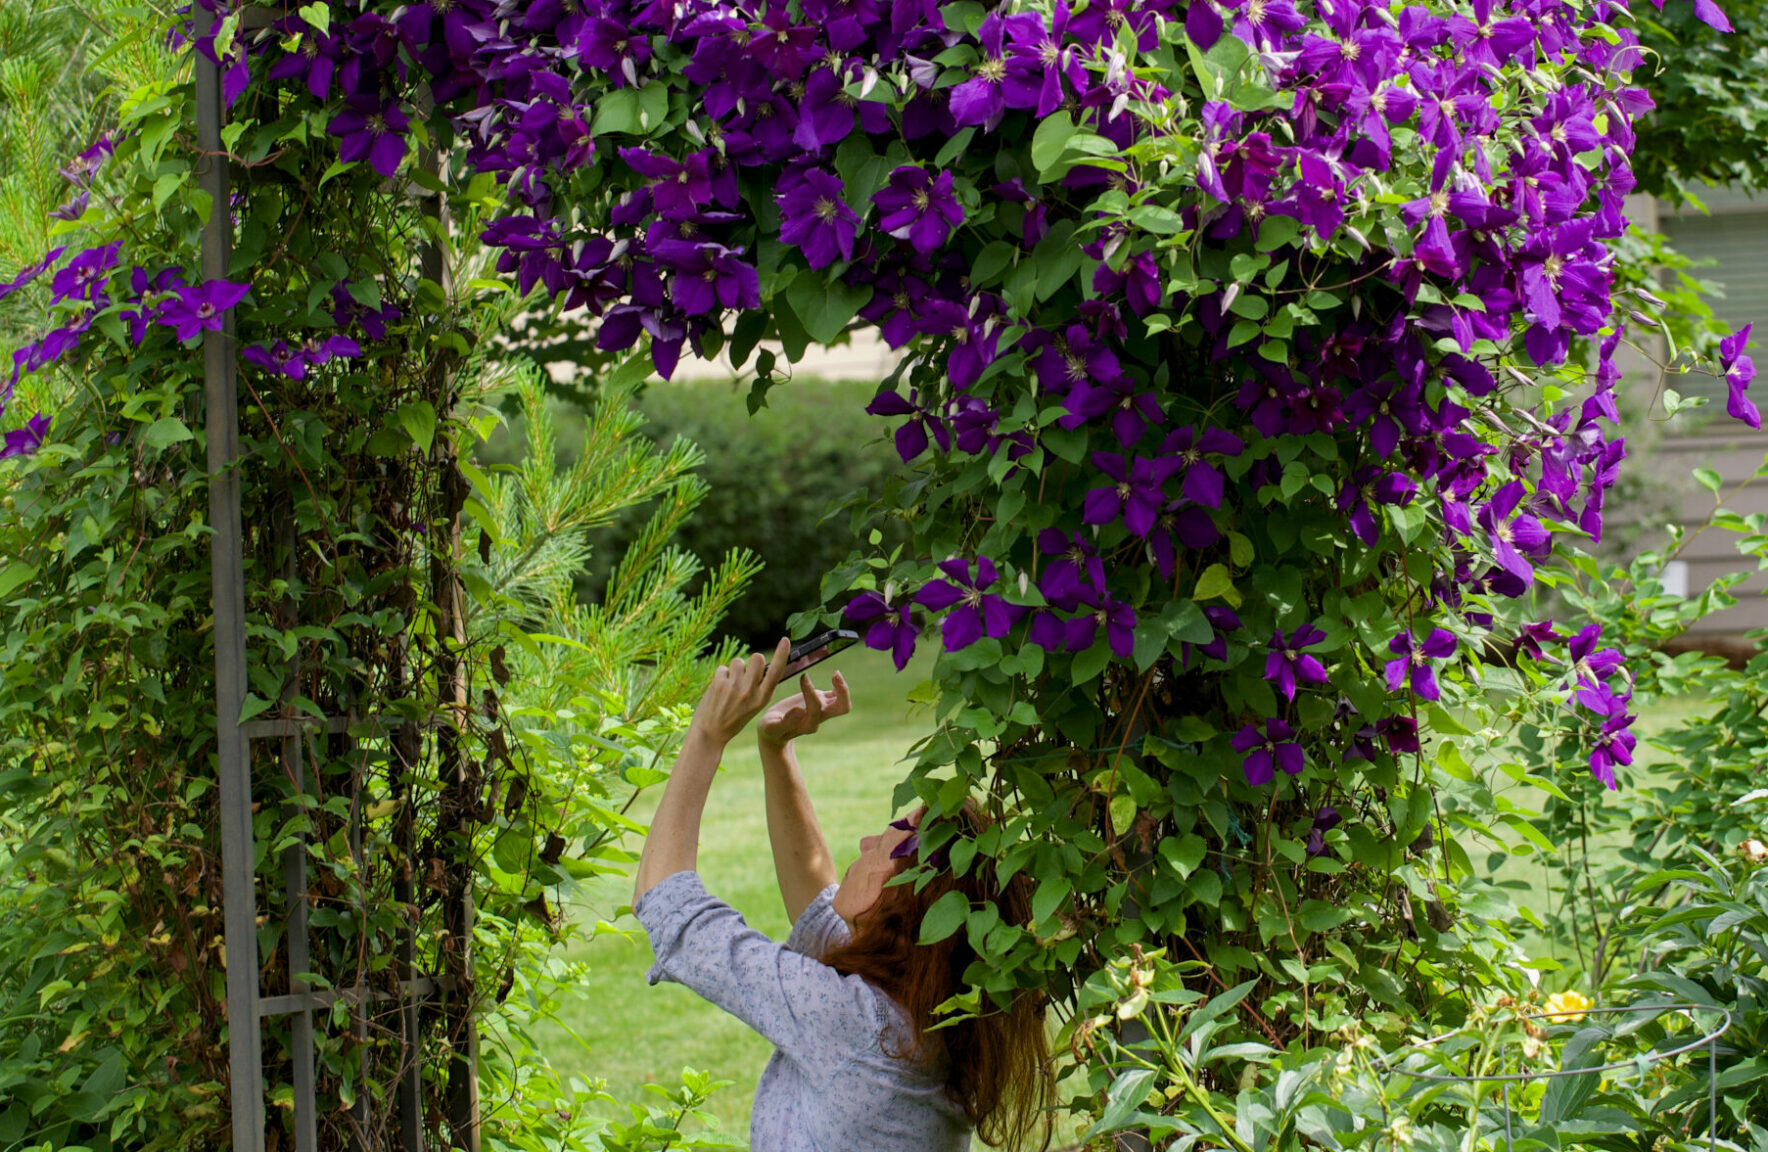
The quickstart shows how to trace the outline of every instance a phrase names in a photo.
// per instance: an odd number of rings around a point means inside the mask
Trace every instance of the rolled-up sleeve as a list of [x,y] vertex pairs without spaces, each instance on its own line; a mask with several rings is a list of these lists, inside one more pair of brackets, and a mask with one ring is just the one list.
[[832,907],[833,899],[839,887],[832,884],[823,889],[806,907],[793,926],[784,947],[812,958],[819,959],[831,950],[848,942],[850,933],[841,917]]
[[827,946],[838,934],[827,918],[840,919],[830,905],[834,888],[826,889],[801,916],[787,945],[774,941],[747,925],[740,913],[706,892],[697,873],[685,870],[668,876],[641,896],[633,911],[649,935],[656,959],[645,978],[652,985],[666,979],[683,985],[737,1017],[774,1044],[783,1054],[813,1070],[826,1070],[857,1046],[871,1044],[883,1023],[878,994],[859,976],[843,976],[802,950]]

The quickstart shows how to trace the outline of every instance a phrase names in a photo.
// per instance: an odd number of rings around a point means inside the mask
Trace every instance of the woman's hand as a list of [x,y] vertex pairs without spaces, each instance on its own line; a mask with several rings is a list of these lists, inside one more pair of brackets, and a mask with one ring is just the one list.
[[801,692],[777,703],[764,714],[758,726],[758,738],[762,743],[780,747],[798,737],[815,733],[823,720],[848,713],[851,707],[848,687],[839,671],[833,673],[833,690],[828,692],[815,690],[807,673],[801,679]]
[[791,645],[789,639],[781,638],[770,663],[759,652],[746,660],[739,658],[717,668],[694,713],[691,727],[721,746],[728,744],[770,701],[785,666]]

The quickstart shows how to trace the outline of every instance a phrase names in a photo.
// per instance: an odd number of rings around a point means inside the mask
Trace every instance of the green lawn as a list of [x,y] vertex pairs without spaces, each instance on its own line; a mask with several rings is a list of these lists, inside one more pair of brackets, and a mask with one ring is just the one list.
[[[648,1080],[674,1084],[683,1064],[735,1082],[714,1098],[713,1110],[728,1132],[746,1140],[753,1094],[772,1047],[746,1026],[677,984],[646,985],[643,976],[653,957],[643,930],[629,915],[619,921],[633,936],[604,935],[578,946],[573,957],[588,960],[592,971],[581,998],[562,1009],[563,1021],[581,1042],[556,1026],[539,1031],[551,1059],[563,1074],[604,1079],[615,1096],[634,1099]],[[891,794],[907,768],[901,762],[913,741],[931,725],[927,712],[913,712],[906,697],[927,675],[928,657],[917,660],[898,674],[886,654],[855,648],[812,672],[817,687],[827,687],[830,668],[840,667],[852,688],[854,711],[799,744],[801,765],[840,875],[857,855],[859,838],[881,831],[893,817]],[[790,928],[775,880],[767,835],[763,783],[751,735],[732,746],[711,795],[703,822],[699,869],[709,891],[733,905],[758,929],[782,940]],[[575,912],[586,923],[609,919],[631,899],[631,880],[610,878],[590,888]],[[635,816],[647,821],[657,798],[651,795],[635,806]]]

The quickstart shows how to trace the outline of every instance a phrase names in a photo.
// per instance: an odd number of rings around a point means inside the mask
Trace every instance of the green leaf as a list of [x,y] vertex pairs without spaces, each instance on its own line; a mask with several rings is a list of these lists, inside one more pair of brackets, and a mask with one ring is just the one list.
[[1006,240],[997,240],[985,247],[971,267],[970,278],[972,286],[983,286],[993,282],[995,278],[1011,264],[1019,250],[1018,246]]
[[1159,847],[1160,854],[1171,865],[1181,878],[1188,878],[1205,858],[1207,848],[1205,840],[1197,833],[1189,833],[1176,840],[1170,837],[1162,840]]
[[1059,111],[1041,121],[1034,133],[1031,145],[1031,157],[1033,165],[1041,171],[1052,167],[1065,151],[1068,140],[1076,134],[1077,130],[1067,111]]
[[1208,643],[1213,639],[1214,629],[1195,602],[1188,600],[1176,599],[1168,602],[1162,613],[1162,621],[1170,637],[1181,642],[1194,643]]
[[595,136],[616,132],[638,135],[640,129],[638,91],[632,88],[618,88],[601,97],[596,103],[596,110],[591,126],[591,134]]
[[1112,1083],[1107,1095],[1107,1104],[1100,1118],[1087,1132],[1084,1138],[1089,1140],[1096,1135],[1115,1131],[1128,1125],[1148,1096],[1151,1084],[1156,1074],[1154,1069],[1136,1068],[1122,1074]]
[[965,924],[970,910],[968,898],[962,891],[953,889],[938,899],[928,910],[922,922],[919,943],[924,945],[938,942],[949,937]]
[[15,560],[0,571],[0,599],[4,599],[35,576],[38,570],[35,566]]
[[1458,736],[1469,736],[1473,733],[1457,720],[1446,710],[1439,705],[1433,704],[1426,708],[1426,722],[1431,730],[1443,735]]
[[834,341],[858,312],[870,299],[874,290],[869,284],[851,288],[838,280],[825,285],[815,276],[800,273],[787,289],[787,300],[810,338],[816,343],[826,345]]
[[1138,809],[1134,798],[1127,794],[1120,794],[1112,798],[1108,806],[1108,813],[1114,835],[1120,837],[1129,831]]
[[1259,223],[1256,247],[1260,252],[1271,252],[1280,247],[1290,244],[1299,236],[1301,229],[1300,222],[1292,217],[1280,215],[1267,215]]
[[298,15],[312,28],[323,35],[329,33],[330,25],[330,9],[328,3],[312,3],[297,8]]
[[1193,593],[1193,600],[1204,601],[1227,596],[1235,591],[1231,575],[1224,565],[1217,563],[1206,568],[1199,578]]
[[1102,636],[1091,648],[1075,657],[1071,669],[1072,682],[1077,686],[1087,683],[1098,676],[1110,659],[1111,653]]
[[422,453],[427,455],[431,449],[435,436],[437,417],[434,407],[428,401],[412,401],[401,406],[395,413],[395,421],[410,437]]
[[1134,631],[1134,642],[1132,656],[1139,672],[1146,672],[1165,649],[1169,634],[1164,623],[1158,616],[1141,619]]
[[185,181],[189,173],[188,169],[161,174],[155,181],[152,194],[153,208],[157,214],[165,203],[179,188]]
[[1701,467],[1693,469],[1693,476],[1701,486],[1715,493],[1719,492],[1722,485],[1722,478],[1719,472],[1710,468]]
[[1059,874],[1042,879],[1034,895],[1032,905],[1032,924],[1041,924],[1048,920],[1061,906],[1071,892],[1072,884],[1071,879],[1065,874]]
[[[1542,1098],[1539,1121],[1543,1126],[1556,1127],[1577,1116],[1597,1088],[1598,1073],[1584,1075],[1562,1076],[1551,1080]],[[1608,1037],[1603,1028],[1587,1027],[1578,1031],[1566,1043],[1562,1054],[1561,1071],[1593,1067],[1601,1063],[1601,1051],[1597,1044]]]
[[173,444],[194,439],[194,433],[178,418],[169,416],[160,418],[146,428],[142,434],[142,439],[146,445],[157,450],[163,450]]

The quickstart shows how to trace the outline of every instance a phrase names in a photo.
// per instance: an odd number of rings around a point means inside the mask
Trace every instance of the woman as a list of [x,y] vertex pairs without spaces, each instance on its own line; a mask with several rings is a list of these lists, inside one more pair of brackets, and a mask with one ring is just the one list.
[[[769,665],[760,654],[719,667],[697,708],[651,827],[638,870],[633,906],[657,953],[647,981],[667,979],[686,985],[756,1029],[776,1046],[757,1089],[750,1132],[754,1152],[963,1152],[973,1130],[999,1148],[1047,1147],[1050,1133],[1044,1106],[1054,1098],[1041,1001],[1023,993],[1008,1010],[932,1031],[934,1007],[964,990],[963,972],[975,957],[962,930],[933,946],[915,944],[923,914],[941,895],[956,888],[975,901],[993,901],[1008,924],[1030,921],[1026,877],[1016,875],[1003,893],[986,867],[955,878],[947,867],[922,888],[886,883],[915,861],[914,838],[925,808],[860,841],[860,854],[839,884],[797,764],[793,742],[850,709],[848,689],[838,672],[830,692],[817,691],[804,676],[801,693],[771,708],[758,725],[770,838],[780,890],[794,927],[783,945],[749,928],[739,913],[706,893],[695,871],[701,814],[723,749],[771,700],[790,648],[782,639]],[[956,818],[961,834],[975,835],[985,820],[972,802]]]

